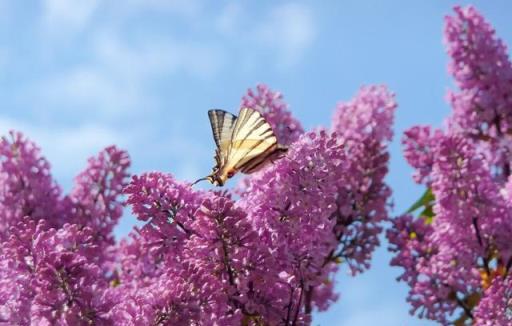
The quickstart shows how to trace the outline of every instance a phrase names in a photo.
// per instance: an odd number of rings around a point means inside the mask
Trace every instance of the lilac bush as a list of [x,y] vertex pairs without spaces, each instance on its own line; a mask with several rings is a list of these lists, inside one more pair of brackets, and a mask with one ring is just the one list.
[[0,140],[0,202],[1,209],[0,288],[0,321],[15,325],[47,325],[108,324],[110,320],[109,312],[116,298],[109,295],[110,280],[117,255],[112,230],[122,213],[121,194],[127,183],[129,159],[126,153],[114,147],[108,147],[96,157],[90,159],[87,168],[76,179],[76,186],[69,195],[64,195],[51,177],[49,164],[41,155],[38,147],[19,133],[12,132]]
[[[37,146],[17,132],[1,139],[0,147],[0,242],[0,322],[19,325],[295,325],[310,324],[313,310],[325,310],[339,297],[334,290],[334,277],[341,264],[346,264],[354,275],[369,268],[372,253],[378,244],[383,222],[387,220],[390,189],[385,182],[389,157],[387,148],[392,136],[393,117],[396,106],[394,95],[383,86],[364,86],[350,102],[337,104],[331,127],[305,132],[299,121],[292,116],[281,94],[261,85],[244,95],[241,105],[258,109],[273,127],[281,143],[290,146],[286,156],[255,174],[246,177],[232,190],[195,190],[188,181],[180,181],[170,174],[155,171],[128,177],[129,159],[126,152],[110,146],[90,160],[84,172],[80,173],[70,194],[64,195],[51,176],[49,163],[42,157]],[[144,226],[133,229],[129,236],[116,242],[113,235],[113,228],[121,216],[125,201]]]
[[411,313],[449,325],[512,325],[512,289],[510,279],[512,275],[512,183],[510,163],[512,143],[512,68],[505,45],[495,34],[494,30],[474,8],[470,7],[456,7],[452,16],[445,17],[445,40],[450,58],[449,70],[454,78],[458,90],[448,92],[448,99],[453,109],[445,130],[435,130],[427,126],[415,126],[405,132],[403,142],[406,159],[415,170],[414,179],[428,189],[407,213],[393,220],[393,227],[386,233],[394,255],[391,264],[405,269],[399,279],[410,286],[408,300],[412,307]]

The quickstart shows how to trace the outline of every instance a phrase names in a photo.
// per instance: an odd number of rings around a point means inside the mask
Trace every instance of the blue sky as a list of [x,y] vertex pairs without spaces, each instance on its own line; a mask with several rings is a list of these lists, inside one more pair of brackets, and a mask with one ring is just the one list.
[[[446,71],[447,59],[442,42],[443,18],[456,3],[467,5],[467,1],[257,1],[135,0],[116,1],[98,0],[54,0],[30,1],[0,0],[0,133],[17,128],[37,141],[52,164],[54,174],[65,189],[69,189],[74,175],[85,165],[86,159],[107,145],[114,143],[128,150],[133,160],[133,173],[151,170],[169,171],[181,178],[193,180],[211,170],[213,147],[206,111],[214,107],[235,111],[245,90],[262,82],[283,93],[293,112],[307,128],[328,124],[336,102],[350,99],[362,84],[385,83],[397,94],[399,107],[396,113],[395,140],[391,147],[391,170],[388,179],[394,191],[395,214],[401,213],[423,190],[412,183],[410,170],[401,155],[399,139],[404,129],[415,124],[441,125],[450,110],[443,98],[453,83]],[[355,278],[348,277],[345,270],[340,273],[337,286],[341,293],[341,300],[327,312],[315,316],[315,325],[355,326],[364,325],[427,325],[432,324],[409,316],[405,299],[407,287],[394,281],[400,270],[389,267],[389,256],[384,245],[375,253],[372,270]],[[492,23],[506,43],[512,44],[511,1],[472,1]],[[133,217],[127,214],[116,231],[119,236],[127,233],[133,224]]]

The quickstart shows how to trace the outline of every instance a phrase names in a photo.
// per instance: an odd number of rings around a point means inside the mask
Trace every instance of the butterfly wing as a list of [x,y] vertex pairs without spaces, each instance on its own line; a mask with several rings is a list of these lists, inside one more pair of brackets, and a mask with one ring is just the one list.
[[214,140],[217,146],[216,156],[216,160],[219,166],[223,165],[226,160],[230,142],[231,142],[232,134],[237,118],[236,116],[230,113],[223,110],[209,110],[208,113],[213,134]]
[[286,152],[287,152],[288,148],[284,147],[280,147],[278,144],[278,147],[271,150],[264,152],[266,154],[255,157],[250,161],[245,164],[241,169],[241,173],[250,174],[256,172],[260,170],[264,167],[270,162],[274,163],[277,160],[283,157]]
[[278,148],[277,139],[270,125],[261,115],[258,111],[248,108],[243,108],[240,112],[239,117],[237,118],[233,129],[227,157],[225,164],[232,169],[246,173],[251,173],[255,171],[264,164],[271,155],[275,153]]

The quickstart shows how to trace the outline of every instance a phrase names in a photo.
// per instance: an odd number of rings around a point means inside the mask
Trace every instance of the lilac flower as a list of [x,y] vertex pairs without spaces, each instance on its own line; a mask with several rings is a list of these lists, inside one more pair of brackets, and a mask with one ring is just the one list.
[[233,325],[240,324],[241,315],[240,311],[227,311],[231,308],[227,304],[227,297],[220,285],[216,280],[215,276],[210,273],[206,274],[200,269],[184,264],[181,269],[174,268],[157,278],[152,279],[151,283],[146,287],[141,289],[121,292],[122,298],[114,307],[112,313],[113,320],[122,325],[211,325],[215,324],[222,325]]
[[112,229],[120,216],[122,204],[120,197],[127,176],[126,172],[129,162],[126,153],[113,147],[108,148],[97,157],[90,159],[90,165],[77,179],[78,184],[70,196],[61,197],[61,191],[49,174],[49,164],[39,153],[39,149],[19,133],[10,132],[11,139],[3,138],[0,144],[0,203],[4,225],[2,231],[0,253],[0,320],[9,324],[24,325],[33,324],[50,325],[83,325],[88,324],[109,325],[113,323],[108,313],[116,299],[109,294],[109,265],[112,259],[108,254],[114,245]]
[[0,188],[0,240],[7,238],[9,227],[18,223],[23,217],[27,216],[36,221],[45,218],[49,226],[61,226],[62,218],[59,214],[59,199],[61,191],[52,179],[50,173],[50,165],[47,160],[40,155],[40,149],[33,143],[24,138],[21,133],[10,132],[8,137],[1,137],[0,144]]
[[91,229],[80,229],[78,225],[66,224],[59,230],[47,229],[44,219],[36,225],[34,221],[27,218],[17,227],[13,226],[10,231],[10,238],[4,243],[0,273],[2,277],[0,284],[2,308],[1,319],[11,323],[24,325],[29,324],[87,324],[93,322],[100,324],[108,324],[107,315],[110,305],[104,294],[108,282],[101,272],[98,259],[98,247],[94,244]]
[[457,309],[457,305],[455,301],[451,299],[455,293],[444,283],[442,275],[438,275],[424,272],[430,270],[431,261],[438,251],[436,246],[427,240],[432,236],[433,229],[431,225],[426,224],[422,219],[416,219],[410,215],[403,215],[392,220],[392,227],[387,230],[387,237],[390,244],[390,251],[397,254],[391,261],[391,266],[401,266],[405,271],[396,279],[407,283],[410,288],[407,300],[411,305],[411,314],[417,314],[421,318],[426,318],[439,321],[444,324],[448,323],[447,316],[452,314]]
[[[292,299],[286,306],[296,309],[292,294],[297,293],[306,297],[306,313],[310,312],[314,294],[314,287],[322,283],[328,276],[326,272],[331,270],[325,267],[334,263],[334,253],[337,243],[334,227],[336,222],[336,204],[337,183],[343,171],[344,159],[342,146],[332,134],[322,131],[307,133],[293,145],[285,159],[279,161],[265,172],[251,180],[239,203],[259,234],[260,242],[272,252],[285,280],[290,282],[288,291]],[[332,293],[328,298],[333,297]]]
[[2,243],[0,262],[0,321],[21,325],[28,325],[30,322],[30,311],[33,298],[36,293],[34,288],[31,285],[36,262],[32,244],[32,239],[34,234],[43,232],[47,227],[44,219],[38,223],[28,217],[18,221],[18,225],[12,225],[8,231],[8,239]]
[[410,165],[416,170],[413,175],[414,180],[418,183],[423,183],[428,186],[430,185],[431,181],[429,178],[432,172],[434,157],[434,149],[443,133],[439,130],[432,131],[429,126],[414,126],[404,132],[404,135],[402,140],[402,144],[404,148],[404,156]]
[[176,181],[171,175],[154,172],[138,176],[134,176],[131,183],[126,187],[125,191],[128,196],[128,203],[132,206],[132,210],[138,219],[149,222],[139,232],[144,239],[144,243],[149,247],[145,248],[150,256],[157,259],[178,259],[181,254],[185,240],[189,238],[193,231],[191,225],[194,220],[194,215],[204,197],[201,193],[192,191],[190,185]]
[[[239,324],[242,318],[272,318],[274,308],[260,292],[276,285],[277,273],[267,270],[273,265],[266,260],[271,259],[269,252],[261,248],[257,235],[248,222],[244,213],[235,207],[231,199],[223,194],[202,195],[192,191],[189,185],[180,184],[171,177],[152,173],[141,178],[135,177],[127,189],[130,194],[129,201],[134,203],[134,210],[142,216],[152,215],[151,222],[145,226],[131,244],[124,245],[124,259],[120,276],[120,289],[129,293],[115,308],[115,316],[130,316],[126,322],[136,324],[142,319],[206,324],[215,321],[225,325]],[[152,196],[138,197],[141,185],[152,180],[160,180],[160,187],[154,187],[152,193],[161,192],[156,198]],[[179,203],[181,207],[175,208],[174,220],[157,221],[157,217],[163,213],[161,207],[175,207]],[[139,204],[139,200],[163,203],[159,207],[149,211]],[[179,242],[174,243],[166,234],[171,234],[173,227],[175,232],[179,232]],[[140,251],[134,251],[145,247],[149,250],[150,255]],[[136,312],[134,306],[142,307],[143,311]],[[183,221],[183,229],[178,225]],[[175,284],[185,284],[184,288]],[[145,282],[149,277],[152,282]]]
[[[325,310],[338,298],[334,290],[334,276],[340,263],[347,263],[354,275],[367,269],[385,220],[390,190],[384,181],[388,162],[387,145],[392,137],[391,126],[396,105],[393,96],[382,86],[363,87],[353,101],[338,105],[332,130],[320,129],[304,133],[300,123],[292,117],[280,94],[260,85],[243,99],[243,105],[257,108],[274,127],[281,143],[290,147],[286,155],[260,172],[247,177],[237,199],[228,191],[200,191],[168,174],[152,172],[134,176],[127,185],[128,154],[110,146],[90,160],[88,166],[76,179],[76,185],[69,195],[63,196],[49,174],[49,165],[40,155],[37,147],[16,133],[11,140],[3,139],[0,148],[0,207],[4,209],[0,253],[0,321],[13,324],[100,325],[310,325],[312,309]],[[124,193],[135,217],[147,224],[133,230],[128,237],[116,244],[112,231],[120,217],[124,203],[120,195]]]
[[500,198],[497,189],[481,159],[476,155],[474,147],[463,138],[456,136],[449,136],[441,138],[436,153],[432,175],[432,191],[436,199],[434,207],[435,218],[432,225],[434,229],[431,240],[439,249],[435,268],[442,269],[447,283],[457,289],[463,290],[468,286],[476,286],[480,281],[475,278],[476,271],[472,270],[480,256],[484,255],[489,245],[489,236],[482,227],[495,215],[499,215],[505,212],[499,205]]
[[354,100],[346,104],[339,104],[334,121],[334,133],[323,130],[304,134],[292,145],[286,158],[279,161],[267,170],[249,180],[239,203],[248,214],[262,241],[273,252],[283,271],[291,281],[290,288],[304,296],[306,315],[315,305],[324,309],[337,297],[332,291],[332,273],[336,271],[336,265],[341,261],[347,262],[354,273],[360,272],[369,267],[370,254],[378,243],[377,235],[382,231],[379,223],[387,218],[386,204],[390,191],[383,181],[388,158],[385,146],[391,135],[392,114],[396,105],[391,94],[382,87],[363,88]]
[[106,148],[96,157],[90,158],[86,169],[75,178],[75,185],[70,194],[62,200],[66,212],[70,221],[83,227],[89,227],[93,230],[96,244],[100,247],[99,254],[104,255],[103,267],[107,270],[112,268],[106,265],[113,263],[115,253],[113,247],[115,243],[112,232],[114,227],[122,215],[124,203],[120,200],[128,178],[127,170],[131,164],[127,152],[117,149],[114,145]]
[[35,264],[34,277],[31,285],[34,289],[35,295],[32,302],[30,323],[45,324],[83,325],[92,323],[101,325],[110,324],[107,314],[111,305],[105,292],[108,282],[103,276],[98,261],[98,248],[95,244],[91,229],[87,228],[81,229],[75,224],[65,224],[59,231],[52,229],[41,233],[34,239],[33,248]]
[[511,126],[511,120],[510,108],[512,104],[512,65],[507,54],[507,49],[503,42],[495,36],[495,31],[472,6],[464,8],[455,6],[455,16],[446,16],[445,35],[445,40],[451,60],[449,70],[453,75],[461,93],[450,93],[450,99],[454,105],[454,122],[466,132],[473,134],[479,132],[490,136],[497,132],[507,132]]
[[[354,99],[347,103],[338,104],[333,120],[333,129],[343,141],[348,164],[347,169],[344,174],[344,180],[340,180],[338,184],[338,204],[340,211],[336,232],[344,247],[345,257],[353,273],[360,272],[369,267],[370,258],[373,251],[379,244],[378,236],[382,230],[380,223],[388,218],[386,205],[391,194],[391,190],[384,181],[388,168],[389,155],[387,149],[387,144],[391,141],[394,112],[397,106],[393,95],[384,85],[362,87]],[[344,202],[344,207],[339,205]]]
[[123,205],[119,199],[126,185],[126,180],[128,177],[127,170],[131,164],[127,153],[118,149],[114,146],[109,146],[96,157],[90,158],[86,169],[77,176],[75,186],[69,196],[69,198],[72,203],[72,219],[74,223],[90,227],[98,233],[97,236],[107,243],[113,245],[112,231],[113,227],[121,217]]
[[412,212],[421,207],[422,211],[416,220],[410,214],[397,218],[387,234],[394,256],[391,265],[403,267],[404,271],[399,280],[407,282],[410,287],[408,299],[412,306],[411,312],[444,324],[512,325],[510,314],[510,268],[512,264],[512,248],[510,240],[512,232],[510,164],[510,123],[512,67],[506,53],[505,45],[496,37],[493,29],[473,7],[455,7],[455,16],[446,18],[445,38],[451,58],[450,69],[460,90],[448,94],[453,111],[446,131],[433,131],[428,127],[417,126],[406,131],[404,139],[405,157],[415,170],[414,179],[430,189],[412,208]]
[[333,119],[333,128],[342,138],[356,142],[359,141],[370,141],[379,142],[391,140],[393,133],[391,128],[393,123],[394,111],[397,106],[393,94],[389,92],[385,86],[381,85],[375,85],[371,86],[363,86],[352,100],[346,103],[338,103]]
[[295,141],[304,131],[299,121],[294,118],[288,110],[288,106],[283,100],[283,95],[279,92],[275,92],[271,90],[264,84],[258,84],[255,90],[251,89],[248,89],[247,94],[243,96],[241,103],[241,108],[246,107],[252,108],[258,110],[272,127],[277,137],[279,143],[283,145],[288,145]]
[[495,31],[473,7],[469,6],[465,8],[455,7],[455,16],[446,16],[445,40],[451,60],[449,70],[454,77],[460,92],[449,92],[448,97],[454,111],[450,121],[454,131],[462,133],[478,141],[485,151],[488,151],[488,159],[500,169],[498,175],[510,174],[509,162],[512,157],[511,139],[512,127],[512,65],[508,57],[506,45],[495,35]]
[[[494,278],[497,270],[502,270],[505,262],[510,261],[510,234],[512,234],[512,217],[510,213],[510,201],[500,193],[501,186],[493,177],[484,155],[478,155],[476,147],[472,141],[458,134],[448,135],[438,132],[433,135],[426,133],[417,133],[418,127],[406,134],[417,136],[417,143],[428,144],[428,151],[424,151],[425,146],[408,147],[409,151],[419,150],[419,155],[410,160],[414,163],[423,161],[417,157],[429,155],[429,173],[424,174],[432,191],[434,202],[426,205],[433,205],[432,217],[424,216],[415,220],[409,215],[395,219],[393,229],[387,233],[391,245],[391,251],[397,253],[390,264],[404,268],[404,273],[399,279],[408,283],[411,289],[408,299],[413,308],[412,313],[447,324],[455,320],[474,320],[473,309],[480,309],[478,305],[479,300],[485,298],[483,284],[485,279]],[[421,168],[422,164],[415,165]]]
[[[383,179],[387,171],[386,145],[391,136],[392,113],[396,105],[391,94],[381,87],[363,88],[358,99],[337,109],[351,111],[346,114],[338,113],[337,124],[347,123],[350,127],[342,127],[345,137],[335,132],[320,130],[302,134],[302,129],[293,132],[283,128],[281,136],[291,141],[287,156],[261,172],[248,177],[236,202],[229,193],[195,191],[187,184],[177,181],[170,175],[155,172],[133,177],[126,190],[128,201],[136,217],[149,223],[131,234],[131,239],[122,242],[119,248],[118,285],[113,291],[118,303],[114,306],[112,316],[126,324],[155,323],[219,324],[224,325],[265,323],[290,325],[310,323],[313,308],[325,310],[338,297],[333,291],[333,277],[341,260],[348,262],[355,272],[367,268],[381,228],[380,223],[387,218],[386,203],[390,192]],[[265,109],[264,113],[275,125],[288,124],[291,118],[284,103],[274,102],[279,98],[263,86],[259,86],[259,96],[269,101],[257,100]],[[358,117],[359,125],[344,120]],[[370,131],[364,124],[375,126]]]
[[191,265],[197,268],[207,275],[213,272],[217,276],[215,281],[211,280],[211,287],[219,289],[223,293],[229,294],[218,303],[222,303],[217,308],[216,316],[225,316],[235,320],[255,318],[262,318],[269,321],[279,318],[282,314],[275,316],[277,307],[274,297],[265,296],[270,287],[279,287],[274,258],[269,253],[261,244],[258,236],[247,219],[247,215],[241,209],[236,207],[234,202],[229,197],[222,194],[214,194],[209,198],[204,200],[195,215],[195,220],[192,226],[195,232],[187,243],[184,254]]
[[478,306],[475,310],[475,325],[480,326],[503,325],[507,326],[512,325],[512,319],[510,315],[510,306],[512,298],[512,288],[510,278],[497,277],[492,280],[492,284],[486,289],[484,297],[481,300]]

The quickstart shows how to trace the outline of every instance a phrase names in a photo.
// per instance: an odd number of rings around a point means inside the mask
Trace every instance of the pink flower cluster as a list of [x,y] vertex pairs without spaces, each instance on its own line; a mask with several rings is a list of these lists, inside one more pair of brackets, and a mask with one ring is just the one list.
[[134,177],[126,190],[128,201],[138,218],[149,223],[131,234],[131,239],[121,243],[122,258],[117,289],[123,296],[114,309],[114,317],[125,324],[154,323],[213,325],[310,324],[313,309],[325,310],[338,297],[333,291],[333,276],[340,262],[346,262],[355,273],[368,268],[372,252],[377,245],[382,221],[387,219],[387,202],[391,192],[383,180],[387,172],[387,145],[390,140],[395,103],[392,95],[382,86],[364,87],[352,102],[338,106],[332,130],[321,129],[304,134],[298,121],[292,117],[280,95],[261,85],[255,91],[249,90],[241,106],[253,106],[259,110],[274,127],[280,140],[290,146],[287,156],[257,174],[245,178],[243,186],[238,188],[238,200],[226,191],[198,191],[166,174],[149,173]]
[[126,184],[129,161],[127,154],[114,147],[108,147],[96,157],[90,159],[87,168],[77,178],[74,190],[68,195],[64,196],[51,177],[49,163],[41,156],[38,147],[19,134],[14,132],[0,140],[0,201],[2,225],[0,236],[2,243],[0,249],[0,321],[13,325],[57,325],[107,324],[109,320],[108,314],[113,304],[109,291],[112,268],[116,258],[112,229],[122,215],[121,193]]
[[[110,325],[288,325],[310,324],[313,309],[324,310],[338,297],[334,290],[334,275],[340,263],[347,263],[354,274],[369,268],[372,252],[379,243],[382,222],[388,219],[387,206],[391,191],[384,181],[389,158],[387,147],[392,135],[391,129],[396,105],[393,95],[383,86],[363,87],[352,101],[337,105],[332,128],[304,132],[299,122],[292,117],[280,94],[260,85],[243,98],[242,105],[257,108],[273,126],[281,143],[290,146],[287,155],[258,173],[246,178],[236,194],[229,191],[206,191],[193,189],[189,183],[178,181],[170,174],[152,172],[134,176],[127,182],[128,157],[125,153],[111,146],[89,161],[88,167],[76,178],[76,187],[65,197],[50,176],[49,165],[35,145],[18,134],[2,139],[0,150],[0,199],[2,226],[0,235],[0,320],[9,324]],[[135,216],[146,223],[117,244],[113,239],[112,228],[121,216],[124,192]]]
[[473,7],[469,6],[465,8],[455,7],[455,16],[446,18],[445,35],[445,41],[451,60],[449,66],[449,70],[452,74],[459,89],[448,93],[448,99],[453,109],[453,114],[449,122],[454,132],[463,134],[467,137],[472,138],[486,156],[488,161],[496,168],[495,174],[501,176],[502,181],[506,181],[506,176],[510,174],[510,162],[512,158],[512,64],[507,53],[507,47],[496,35],[495,31]]
[[454,16],[446,18],[445,36],[451,61],[450,67],[460,91],[448,93],[454,114],[449,118],[449,128],[445,132],[418,125],[406,131],[403,140],[406,160],[416,169],[414,179],[429,189],[426,194],[412,210],[423,208],[417,218],[408,213],[393,220],[393,226],[387,233],[391,251],[396,253],[390,264],[404,268],[404,273],[398,278],[410,286],[408,301],[412,306],[411,313],[446,324],[512,325],[512,316],[509,311],[511,303],[512,249],[511,235],[512,231],[512,185],[509,150],[512,140],[509,136],[512,107],[512,67],[506,53],[506,48],[490,26],[473,7],[462,8],[456,7]]

